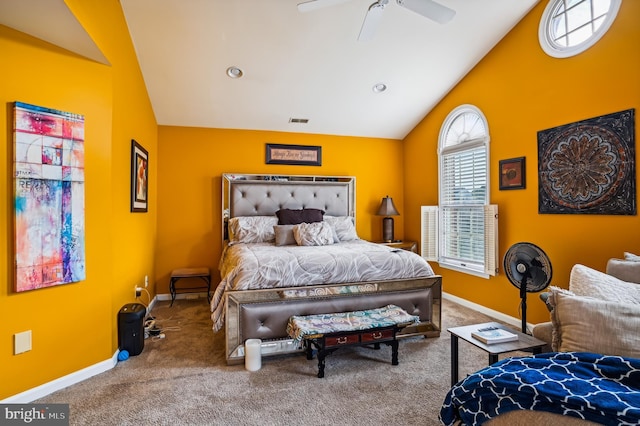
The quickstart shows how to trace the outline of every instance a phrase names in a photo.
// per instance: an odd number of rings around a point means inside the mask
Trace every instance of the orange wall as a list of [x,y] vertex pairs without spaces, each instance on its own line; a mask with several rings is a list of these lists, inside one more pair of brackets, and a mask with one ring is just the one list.
[[[168,293],[169,272],[175,268],[193,266],[209,266],[214,274],[213,282],[218,283],[217,266],[221,251],[221,173],[248,173],[317,175],[341,175],[356,176],[357,206],[356,230],[361,238],[379,240],[382,235],[381,217],[374,216],[385,194],[393,198],[401,214],[396,219],[396,237],[402,238],[403,221],[402,142],[394,140],[255,131],[210,129],[160,126],[158,136],[159,141],[158,248],[156,258],[156,275],[158,282],[158,293]],[[277,143],[307,145],[318,145],[322,147],[322,166],[265,165],[265,143]]]
[[[88,2],[81,0],[65,0],[96,42],[112,65],[110,69],[113,82],[113,95],[111,111],[113,121],[112,134],[111,212],[110,219],[114,225],[111,231],[113,262],[111,266],[114,281],[111,286],[113,294],[111,310],[117,313],[124,304],[134,302],[134,285],[144,285],[144,276],[148,275],[150,296],[155,295],[155,259],[157,216],[157,125],[120,4],[119,0]],[[149,152],[149,205],[147,213],[130,213],[131,166],[131,142],[133,138]],[[117,348],[117,328],[112,331],[112,345]],[[146,304],[149,300],[145,294],[140,300]]]
[[[554,284],[566,287],[570,267],[578,261],[602,270],[608,257],[620,256],[624,250],[640,252],[639,217],[537,215],[536,131],[570,122],[638,106],[640,99],[640,58],[637,54],[640,32],[634,18],[640,15],[640,2],[624,2],[611,31],[592,49],[572,59],[554,59],[546,56],[537,44],[537,27],[544,5],[537,6],[416,128],[403,142],[393,140],[253,131],[166,127],[156,125],[118,1],[64,0],[109,60],[110,66],[94,63],[0,25],[0,98],[6,110],[0,116],[0,128],[5,135],[4,149],[0,151],[0,183],[8,194],[0,200],[0,219],[6,242],[0,249],[0,273],[6,284],[0,290],[0,400],[110,358],[117,347],[116,313],[123,304],[133,302],[132,287],[149,274],[152,293],[168,293],[168,274],[172,268],[204,264],[216,272],[220,251],[220,175],[225,172],[289,174],[353,175],[357,178],[357,232],[365,239],[381,238],[381,218],[373,216],[383,195],[391,195],[402,215],[396,218],[396,237],[420,240],[420,205],[437,203],[437,136],[444,118],[456,106],[469,102],[481,108],[489,121],[491,137],[491,201],[500,205],[500,253],[517,241],[532,241],[547,251],[554,264]],[[12,196],[11,103],[17,100],[85,115],[86,147],[86,229],[87,281],[18,294],[12,293]],[[444,277],[445,291],[517,317],[519,296],[503,275],[486,281],[435,267]],[[130,140],[135,137],[150,153],[150,202],[148,214],[129,213]],[[266,142],[323,146],[322,167],[266,165],[264,161]],[[527,190],[497,191],[497,160],[527,156]],[[13,334],[33,330],[33,351],[13,356]],[[529,305],[529,321],[536,322],[549,318],[534,298]]]
[[[0,220],[4,244],[0,248],[0,273],[4,283],[0,291],[0,400],[49,382],[111,358],[117,349],[116,313],[122,305],[134,301],[133,286],[146,274],[153,275],[156,219],[156,175],[152,168],[150,213],[143,215],[129,213],[130,139],[136,137],[149,151],[153,162],[157,154],[157,128],[118,1],[86,2],[82,0],[65,0],[110,62],[110,66],[96,63],[6,27],[0,25],[0,102],[3,106],[0,122],[3,147],[0,151],[0,184],[4,189],[0,202]],[[85,115],[85,229],[87,279],[81,282],[21,293],[13,293],[13,250],[12,107],[14,100]],[[13,335],[26,330],[32,330],[32,351],[13,356]]]
[[[421,205],[437,204],[437,153],[438,133],[447,114],[460,104],[473,104],[480,108],[488,120],[490,136],[491,202],[499,205],[499,235],[500,259],[512,244],[522,241],[534,242],[550,256],[553,268],[552,285],[567,287],[571,267],[578,262],[603,271],[608,258],[622,256],[624,251],[640,253],[640,219],[636,216],[561,215],[538,214],[537,131],[592,117],[632,108],[640,107],[640,26],[636,23],[640,12],[640,2],[625,1],[622,5],[616,20],[607,34],[592,48],[573,58],[559,59],[548,57],[538,45],[538,26],[546,1],[536,7],[451,91],[405,139],[405,210],[418,213]],[[506,278],[501,269],[500,276],[486,280],[436,267],[443,276],[443,287],[446,292],[519,318],[519,292]],[[526,156],[526,190],[498,191],[498,160]],[[534,323],[548,320],[549,315],[535,293],[529,296],[527,320]],[[420,236],[420,223],[417,215],[406,215],[405,236],[414,239]]]

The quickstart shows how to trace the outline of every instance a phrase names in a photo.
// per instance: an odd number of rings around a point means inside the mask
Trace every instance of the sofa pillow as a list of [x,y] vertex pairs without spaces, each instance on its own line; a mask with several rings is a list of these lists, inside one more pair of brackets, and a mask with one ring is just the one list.
[[553,329],[552,350],[557,351],[567,351],[592,352],[607,355],[613,355],[640,358],[640,305],[608,301],[587,297],[571,295],[552,288],[550,298],[554,308],[551,314]]
[[612,258],[608,260],[606,268],[606,273],[624,281],[635,283],[640,283],[640,261],[627,260]]
[[312,223],[303,223],[293,226],[293,232],[296,243],[301,246],[319,246],[333,244],[334,242],[333,232],[331,226],[325,222],[316,222]]
[[278,219],[278,225],[293,225],[303,223],[311,223],[324,221],[323,220],[324,211],[319,209],[309,208],[304,209],[281,209],[276,212]]
[[230,243],[249,243],[272,242],[275,240],[275,236],[273,226],[276,225],[278,220],[276,216],[242,216],[231,218],[228,223],[229,239]]
[[640,285],[633,283],[626,282],[612,276],[580,264],[575,264],[571,271],[569,286],[570,291],[579,296],[587,296],[606,301],[622,303],[627,303],[640,304]]
[[640,262],[640,256],[639,256],[636,254],[630,253],[627,251],[625,251],[624,254],[624,260],[630,260],[634,262]]
[[351,216],[324,216],[324,221],[330,224],[334,229],[337,237],[340,242],[351,241],[359,239]]
[[634,254],[629,252],[624,252],[624,259],[630,261],[636,261],[640,262],[640,256]]
[[295,225],[274,225],[275,241],[275,246],[293,245],[297,244],[293,233],[293,229]]

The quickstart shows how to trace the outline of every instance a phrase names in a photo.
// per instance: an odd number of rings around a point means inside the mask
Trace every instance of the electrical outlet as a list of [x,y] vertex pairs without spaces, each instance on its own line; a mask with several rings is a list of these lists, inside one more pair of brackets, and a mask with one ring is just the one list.
[[148,286],[148,275],[145,275],[144,280],[144,285],[146,289]]

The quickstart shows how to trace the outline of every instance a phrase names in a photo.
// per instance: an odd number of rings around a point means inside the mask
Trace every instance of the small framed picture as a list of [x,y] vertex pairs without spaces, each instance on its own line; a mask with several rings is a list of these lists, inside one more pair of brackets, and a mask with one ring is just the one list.
[[518,157],[499,161],[499,171],[500,175],[499,186],[499,190],[522,189],[526,188],[525,157]]
[[148,152],[138,143],[132,139],[131,173],[131,212],[148,212],[148,169],[149,165]]
[[320,166],[322,162],[322,150],[321,146],[288,145],[280,144],[276,144],[266,143],[266,164],[308,165],[315,166]]

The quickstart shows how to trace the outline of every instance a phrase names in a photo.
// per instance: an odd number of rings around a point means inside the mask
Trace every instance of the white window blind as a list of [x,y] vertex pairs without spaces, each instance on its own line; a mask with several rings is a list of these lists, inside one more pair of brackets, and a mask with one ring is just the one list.
[[459,150],[452,153],[446,153],[441,156],[441,167],[442,169],[440,203],[443,205],[484,205],[486,197],[487,171],[487,155],[485,146],[462,151]]

